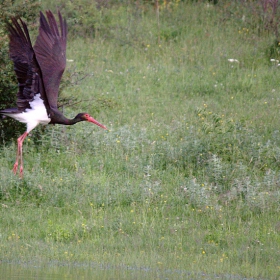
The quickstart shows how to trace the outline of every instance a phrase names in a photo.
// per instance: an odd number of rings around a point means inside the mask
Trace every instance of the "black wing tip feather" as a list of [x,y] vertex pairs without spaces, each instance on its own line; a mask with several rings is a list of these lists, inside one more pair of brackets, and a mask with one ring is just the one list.
[[13,37],[20,37],[23,42],[23,43],[27,44],[32,47],[32,45],[28,29],[26,23],[18,16],[14,16],[16,17],[11,17],[11,19],[12,23],[7,22],[7,28],[9,32],[10,42],[10,44],[13,40]]
[[[44,30],[48,33],[55,33],[55,35],[60,36],[63,38],[66,38],[68,32],[66,19],[62,17],[60,10],[57,10],[59,21],[60,31],[60,35],[57,23],[57,22],[54,15],[51,10],[46,10],[46,17],[42,11],[40,11],[40,24],[43,30]],[[29,42],[31,43],[30,36],[28,31],[27,24],[18,16],[12,16],[11,19],[12,23],[7,22],[7,28],[10,34],[12,35],[16,34],[23,33]],[[22,30],[23,27],[23,32]]]
[[48,21],[47,20],[45,16],[41,10],[40,12],[40,29],[44,30],[46,33],[50,34],[51,32]]
[[66,39],[67,37],[68,30],[67,29],[67,24],[66,19],[62,17],[60,10],[57,10],[57,12],[59,20],[60,29],[61,33],[61,37]]
[[56,34],[58,36],[59,36],[59,32],[56,20],[52,12],[50,11],[48,11],[47,14],[48,19],[51,27],[55,35]]
[[42,11],[40,11],[40,28],[46,32],[48,34],[52,34],[56,36],[61,37],[66,39],[67,35],[67,26],[66,19],[63,19],[63,18],[59,10],[57,11],[59,20],[60,32],[59,31],[58,25],[54,15],[52,11],[51,10],[47,10],[45,11],[46,17]]

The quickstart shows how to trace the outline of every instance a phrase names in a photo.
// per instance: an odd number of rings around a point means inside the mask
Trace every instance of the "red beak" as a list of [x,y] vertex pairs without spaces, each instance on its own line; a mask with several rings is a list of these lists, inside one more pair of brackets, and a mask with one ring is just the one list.
[[108,129],[103,125],[101,124],[93,118],[91,117],[90,117],[86,120],[88,121],[95,124],[104,129]]

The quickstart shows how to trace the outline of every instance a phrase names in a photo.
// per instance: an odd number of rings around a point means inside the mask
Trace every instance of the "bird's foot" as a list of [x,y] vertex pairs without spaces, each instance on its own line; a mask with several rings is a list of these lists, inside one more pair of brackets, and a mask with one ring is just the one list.
[[16,176],[18,166],[18,162],[16,161],[13,168],[13,172]]

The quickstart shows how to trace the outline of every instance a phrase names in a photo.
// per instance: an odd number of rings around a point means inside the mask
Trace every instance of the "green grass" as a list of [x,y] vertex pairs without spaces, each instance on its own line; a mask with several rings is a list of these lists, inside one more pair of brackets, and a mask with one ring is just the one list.
[[[1,207],[0,260],[47,263],[53,261],[70,263],[91,263],[145,267],[162,270],[177,269],[200,273],[274,279],[280,277],[280,229],[279,212],[280,194],[279,190],[280,162],[279,111],[279,70],[266,53],[274,37],[266,33],[260,34],[232,16],[223,21],[223,6],[181,3],[178,7],[161,11],[159,30],[154,12],[151,8],[136,13],[134,5],[104,11],[100,20],[108,34],[96,34],[94,39],[74,37],[69,41],[67,57],[78,71],[84,71],[91,75],[78,85],[63,92],[63,96],[74,96],[84,101],[73,107],[65,108],[65,115],[72,117],[85,110],[110,129],[105,131],[84,122],[72,127],[49,126],[37,144],[31,136],[26,141],[24,147],[25,172],[22,180],[12,174],[16,143],[6,143],[0,152],[0,191]],[[227,59],[238,59],[239,63],[230,63]],[[158,43],[158,33],[162,39]]]

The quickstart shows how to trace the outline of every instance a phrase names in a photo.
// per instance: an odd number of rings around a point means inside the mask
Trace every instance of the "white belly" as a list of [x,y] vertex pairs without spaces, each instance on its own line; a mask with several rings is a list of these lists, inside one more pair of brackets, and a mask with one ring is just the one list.
[[30,102],[31,109],[27,109],[23,112],[19,114],[10,114],[9,116],[19,121],[19,122],[26,123],[27,125],[27,131],[28,133],[38,125],[41,124],[46,125],[52,120],[48,117],[47,112],[47,111],[44,105],[43,101],[40,97],[40,94],[36,94],[32,102]]

